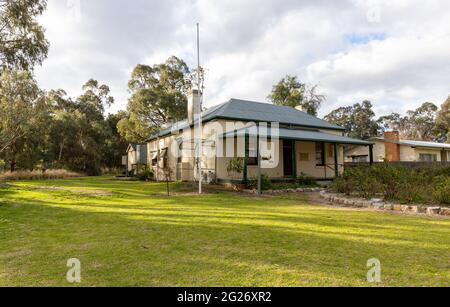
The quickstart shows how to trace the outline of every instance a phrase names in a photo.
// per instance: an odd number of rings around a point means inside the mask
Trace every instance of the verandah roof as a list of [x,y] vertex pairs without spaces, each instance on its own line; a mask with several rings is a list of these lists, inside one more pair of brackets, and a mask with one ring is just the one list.
[[[357,145],[368,146],[373,145],[373,143],[347,137],[330,134],[318,131],[293,129],[280,128],[278,129],[279,133],[279,139],[284,139],[302,141],[324,142],[328,143],[350,145]],[[235,132],[229,132],[222,135],[225,137],[230,137],[237,136],[244,137],[247,132],[249,136],[256,137],[258,136],[257,130],[254,126],[253,128],[244,128]],[[260,136],[263,137],[267,137],[267,129],[262,129]]]

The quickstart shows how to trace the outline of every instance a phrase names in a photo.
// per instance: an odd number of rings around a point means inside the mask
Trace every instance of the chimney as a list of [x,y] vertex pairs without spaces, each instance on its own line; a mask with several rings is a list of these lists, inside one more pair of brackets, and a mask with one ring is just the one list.
[[295,109],[302,112],[307,113],[307,110],[303,107],[305,106],[300,105],[296,107],[295,108]]
[[400,140],[400,136],[398,131],[393,131],[391,132],[385,132],[384,136],[385,142],[385,158],[387,162],[399,162],[400,160],[400,146],[398,143]]
[[195,89],[193,90],[192,90],[188,97],[188,122],[192,124],[196,119],[197,121],[199,117],[201,112],[201,93],[199,90]]

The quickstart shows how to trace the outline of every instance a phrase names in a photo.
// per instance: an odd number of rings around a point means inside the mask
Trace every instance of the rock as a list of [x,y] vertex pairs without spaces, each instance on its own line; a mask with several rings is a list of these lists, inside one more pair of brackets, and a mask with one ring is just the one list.
[[383,209],[387,211],[392,211],[394,208],[395,207],[391,204],[385,204]]
[[411,206],[409,210],[412,214],[413,213],[418,214],[419,212],[419,206]]
[[385,207],[384,203],[373,203],[372,205],[374,209],[379,210],[384,210],[384,205]]
[[400,212],[402,211],[402,205],[396,204],[394,204],[393,207],[393,211]]
[[450,208],[441,208],[440,213],[440,215],[449,216],[450,216]]
[[407,205],[402,205],[401,207],[401,211],[405,213],[410,211],[410,209],[411,207]]
[[353,206],[354,204],[354,202],[350,199],[345,199],[344,202],[345,205],[348,206]]
[[418,213],[425,214],[427,213],[427,207],[423,206],[418,206]]
[[[305,190],[301,188],[297,188],[296,191],[300,193],[303,193],[304,191]],[[326,194],[321,194],[323,193],[320,194],[322,198],[326,198]]]
[[366,207],[366,202],[363,200],[359,200],[355,202],[355,205],[362,208],[365,207]]
[[371,199],[371,202],[374,203],[382,203],[385,201],[383,199],[379,199],[373,198],[375,199]]
[[441,210],[441,208],[439,207],[428,207],[427,210],[427,214],[430,215],[439,215],[439,214]]

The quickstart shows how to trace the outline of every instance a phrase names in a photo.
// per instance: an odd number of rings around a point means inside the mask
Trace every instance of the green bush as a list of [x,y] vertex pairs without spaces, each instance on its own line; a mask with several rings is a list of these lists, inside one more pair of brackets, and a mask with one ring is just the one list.
[[303,173],[302,172],[297,180],[297,185],[301,187],[302,186],[313,186],[317,185],[316,181],[311,177],[310,177]]
[[450,167],[434,166],[415,168],[386,163],[369,166],[363,166],[351,168],[347,168],[342,177],[336,179],[332,185],[332,189],[338,193],[353,194],[365,198],[369,198],[381,196],[390,201],[397,201],[403,203],[422,203],[426,204],[437,203],[441,203],[448,204],[450,195],[449,190]]
[[[261,189],[264,190],[270,190],[274,187],[273,186],[271,179],[268,176],[264,175],[261,175]],[[247,187],[249,189],[258,189],[258,179],[257,178],[249,180]]]
[[145,171],[142,171],[137,175],[136,176],[137,179],[141,181],[146,181],[153,180],[154,178],[154,173],[152,171],[148,170],[143,170]]
[[446,176],[440,176],[435,178],[434,185],[435,183],[435,189],[432,195],[433,195],[433,199],[437,202],[444,204],[450,204],[450,177]]

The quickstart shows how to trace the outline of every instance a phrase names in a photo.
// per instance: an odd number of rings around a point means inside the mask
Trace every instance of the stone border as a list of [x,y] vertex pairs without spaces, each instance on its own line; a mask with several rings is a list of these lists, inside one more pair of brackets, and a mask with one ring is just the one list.
[[320,193],[321,198],[331,203],[342,206],[346,207],[359,208],[366,208],[378,210],[383,211],[391,211],[408,214],[425,214],[429,216],[450,216],[450,208],[442,207],[435,207],[415,205],[407,205],[395,204],[386,202],[382,199],[373,199],[369,200],[365,199],[349,197],[343,194],[330,193],[323,189]]
[[[325,189],[321,188],[298,188],[296,189],[274,190],[270,190],[262,191],[263,196],[264,195],[277,195],[291,193],[304,193],[321,192],[325,192]],[[243,190],[244,193],[251,194],[257,194],[257,190],[250,190],[246,189],[248,190]]]

